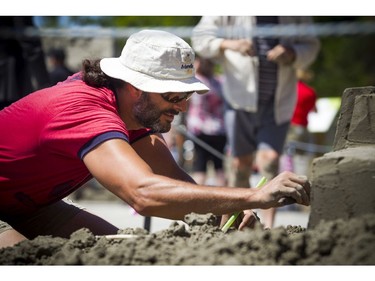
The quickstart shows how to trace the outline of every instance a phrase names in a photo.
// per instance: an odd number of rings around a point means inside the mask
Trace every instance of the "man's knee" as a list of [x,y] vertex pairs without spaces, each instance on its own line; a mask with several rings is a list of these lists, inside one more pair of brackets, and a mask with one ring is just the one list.
[[238,187],[250,187],[250,183],[249,181],[251,173],[250,169],[245,170],[241,170],[237,169],[238,170],[234,170],[233,180],[232,183],[230,183],[231,186]]
[[230,181],[229,180],[230,186],[239,187],[250,187],[250,183],[249,180],[252,170],[252,165],[253,160],[252,155],[246,155],[244,156],[239,157],[235,157],[233,158],[232,167],[232,174],[233,174]]
[[268,162],[265,162],[261,169],[261,174],[268,179],[272,179],[273,178],[279,173],[279,159],[277,158],[278,159],[274,159]]
[[251,168],[253,164],[253,161],[254,159],[252,154],[249,154],[241,156],[233,157],[233,166],[235,169],[242,170]]
[[27,239],[27,238],[11,227],[8,223],[1,221],[0,222],[0,248],[10,247],[18,243]]
[[272,150],[261,150],[257,152],[256,162],[258,169],[259,167],[259,172],[269,180],[275,177],[279,172],[279,158],[280,156],[276,151]]

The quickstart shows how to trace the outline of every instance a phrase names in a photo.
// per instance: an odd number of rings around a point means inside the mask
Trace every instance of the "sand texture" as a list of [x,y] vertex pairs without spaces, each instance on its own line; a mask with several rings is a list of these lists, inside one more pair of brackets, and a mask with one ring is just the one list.
[[281,227],[270,230],[264,230],[260,226],[253,230],[248,230],[239,232],[234,230],[224,233],[220,229],[213,225],[214,218],[211,214],[203,215],[191,214],[186,216],[188,227],[174,222],[168,229],[151,234],[143,229],[124,229],[119,232],[123,234],[132,234],[120,239],[108,239],[104,237],[96,237],[86,229],[82,229],[72,234],[69,239],[46,237],[38,237],[30,241],[25,241],[15,246],[0,250],[0,264],[5,265],[375,265],[375,215],[366,215],[356,219],[346,220],[336,220],[319,224],[316,228],[307,230],[298,226]]

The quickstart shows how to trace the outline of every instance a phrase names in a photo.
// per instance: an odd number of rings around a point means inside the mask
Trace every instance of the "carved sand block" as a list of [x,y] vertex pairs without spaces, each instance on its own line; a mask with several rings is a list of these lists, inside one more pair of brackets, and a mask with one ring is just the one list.
[[354,218],[369,213],[375,213],[375,87],[361,87],[359,88],[350,88],[345,90],[342,97],[342,102],[332,152],[327,153],[321,157],[314,159],[312,168],[311,179],[312,184],[311,197],[311,210],[309,219],[308,228],[313,228],[322,220],[328,221],[341,218],[344,219]]

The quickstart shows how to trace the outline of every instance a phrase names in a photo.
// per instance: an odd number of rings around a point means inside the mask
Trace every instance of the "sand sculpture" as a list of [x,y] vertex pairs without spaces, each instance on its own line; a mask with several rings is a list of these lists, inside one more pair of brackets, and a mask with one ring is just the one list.
[[322,220],[331,220],[341,218],[346,219],[358,217],[367,213],[375,213],[375,87],[363,87],[346,89],[343,94],[342,101],[333,148],[333,152],[328,153],[321,157],[314,159],[312,171],[312,183],[313,187],[311,196],[312,201],[309,222],[309,227],[314,227]]

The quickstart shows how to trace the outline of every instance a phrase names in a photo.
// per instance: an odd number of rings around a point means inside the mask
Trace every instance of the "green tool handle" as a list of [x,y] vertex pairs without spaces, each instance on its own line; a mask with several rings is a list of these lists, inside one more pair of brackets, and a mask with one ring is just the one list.
[[[222,228],[222,230],[225,234],[228,230],[232,225],[238,217],[239,216],[241,212],[237,212],[232,215]],[[256,186],[256,188],[258,188],[264,185],[267,181],[267,179],[263,176]]]

